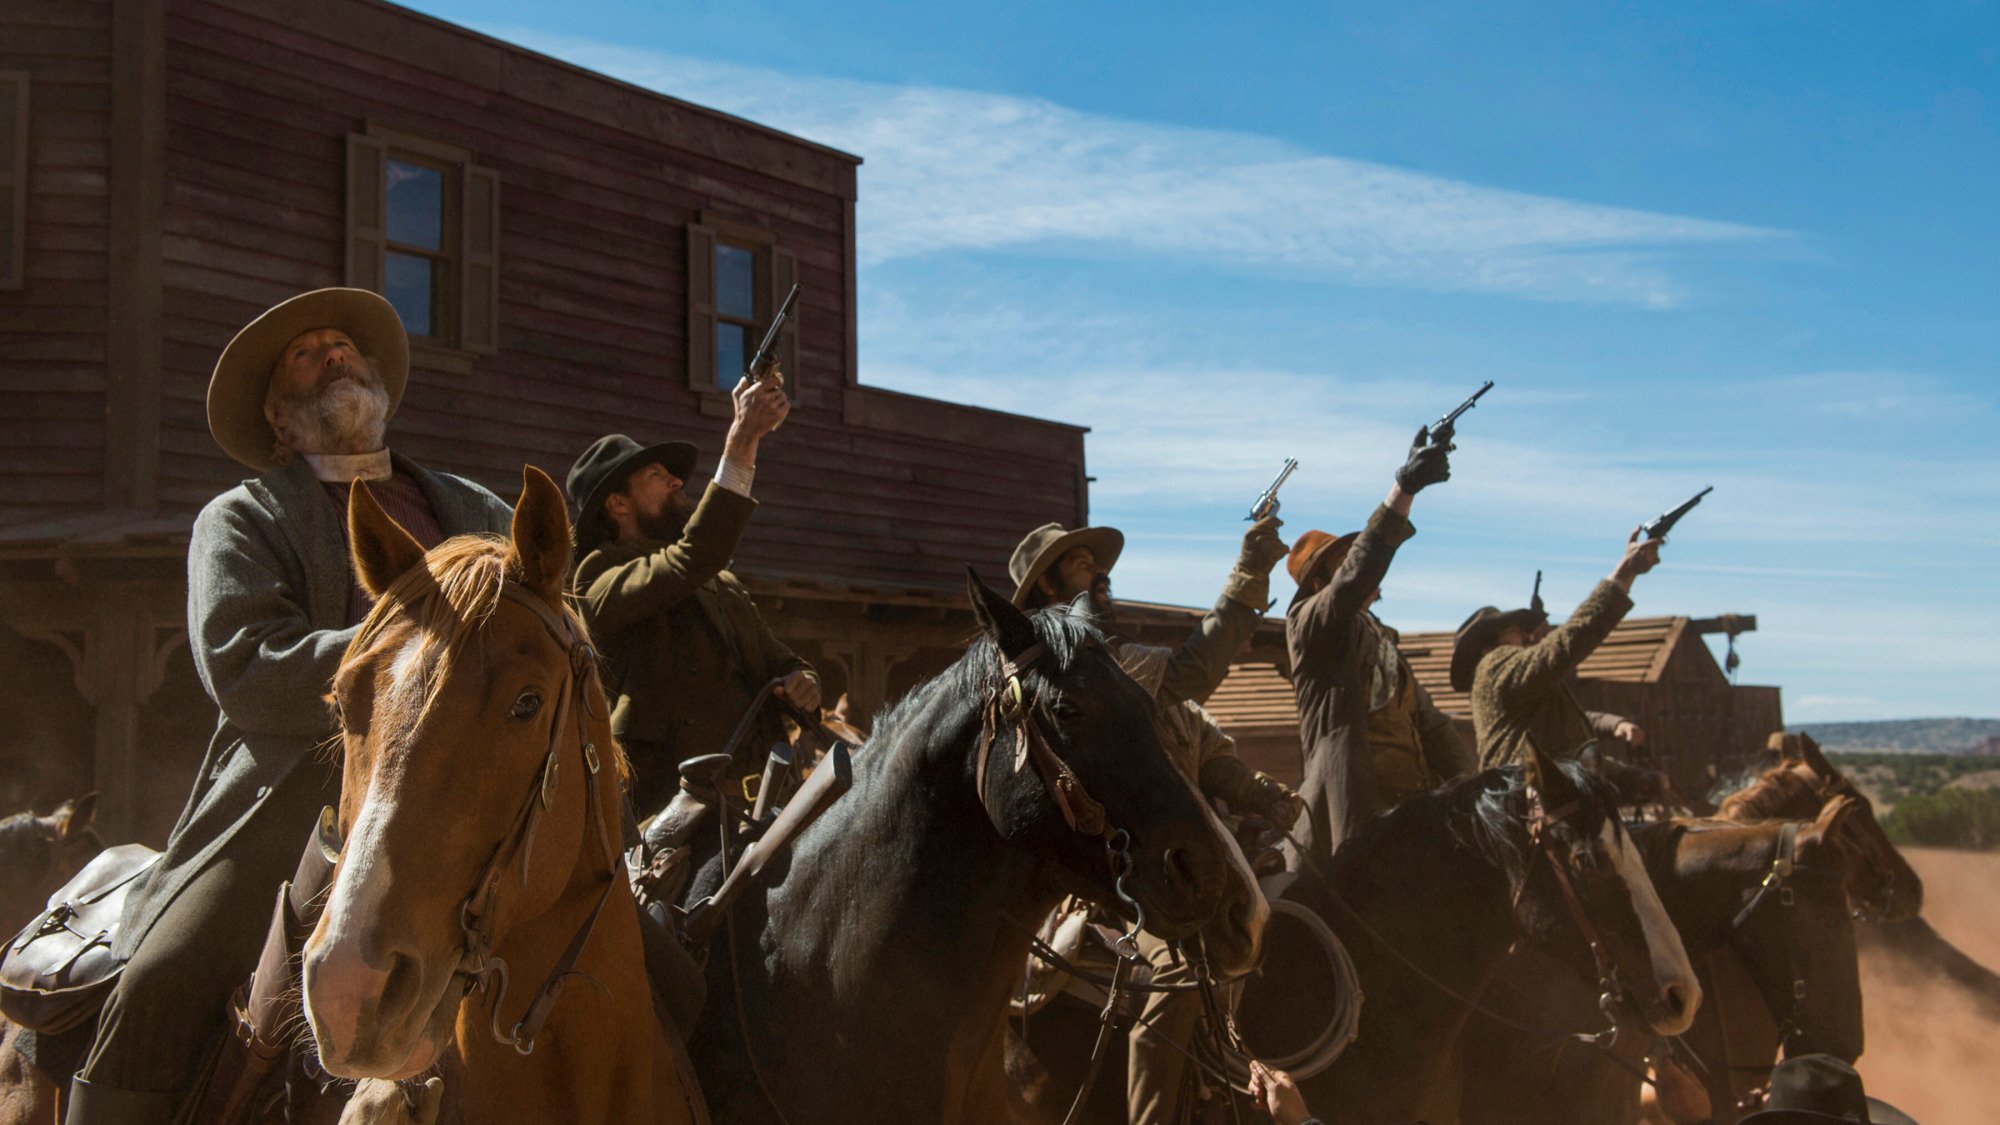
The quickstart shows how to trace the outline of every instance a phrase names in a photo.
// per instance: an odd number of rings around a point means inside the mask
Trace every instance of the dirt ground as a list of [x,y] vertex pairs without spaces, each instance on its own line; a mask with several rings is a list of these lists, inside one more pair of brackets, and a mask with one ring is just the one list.
[[[1945,988],[1911,982],[1878,957],[1864,956],[1861,966],[1866,1018],[1866,1050],[1858,1065],[1870,1094],[1892,1103],[1924,1125],[1988,1125],[2000,1119],[2000,1025],[1976,1015],[1968,1001]],[[1940,934],[1987,967],[2000,970],[2000,854],[1906,848],[1905,853],[1925,880],[1925,917]]]

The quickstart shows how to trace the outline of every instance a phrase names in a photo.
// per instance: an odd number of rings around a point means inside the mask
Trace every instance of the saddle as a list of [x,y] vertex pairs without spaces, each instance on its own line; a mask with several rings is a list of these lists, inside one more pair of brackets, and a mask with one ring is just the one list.
[[23,929],[8,946],[0,968],[0,1012],[17,1025],[51,1036],[71,1029],[96,1016],[124,967],[112,951],[127,895],[151,870],[161,854],[140,844],[124,844],[102,851],[48,900],[47,909]]

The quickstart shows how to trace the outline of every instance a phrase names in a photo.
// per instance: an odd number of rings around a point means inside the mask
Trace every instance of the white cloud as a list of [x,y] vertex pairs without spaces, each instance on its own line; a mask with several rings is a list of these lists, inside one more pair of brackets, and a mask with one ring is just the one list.
[[517,28],[493,28],[497,35],[682,99],[720,109],[864,156],[857,250],[864,265],[941,252],[975,250],[1192,259],[1260,274],[1280,270],[1367,285],[1507,294],[1536,299],[1669,306],[1683,295],[1664,263],[1671,248],[1770,240],[1782,233],[1745,225],[1613,207],[1492,188],[1317,152],[1258,135],[1143,123],[1078,111],[1043,100],[931,86],[908,86],[801,75],[668,55]]

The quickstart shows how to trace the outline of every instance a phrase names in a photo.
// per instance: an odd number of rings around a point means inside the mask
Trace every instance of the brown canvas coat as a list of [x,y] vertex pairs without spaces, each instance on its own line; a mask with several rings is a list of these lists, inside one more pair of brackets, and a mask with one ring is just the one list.
[[1557,760],[1574,757],[1587,741],[1611,733],[1598,727],[1617,725],[1618,716],[1585,713],[1570,687],[1578,665],[1601,644],[1634,604],[1628,595],[1609,580],[1599,583],[1566,622],[1533,645],[1496,647],[1482,656],[1475,672],[1471,695],[1476,738],[1483,768],[1525,762],[1533,746]]
[[1365,820],[1383,807],[1368,761],[1366,729],[1368,715],[1365,659],[1372,648],[1363,622],[1370,593],[1380,587],[1398,547],[1416,533],[1409,520],[1385,505],[1377,508],[1327,584],[1314,593],[1296,595],[1287,612],[1286,634],[1304,757],[1304,775],[1300,790],[1307,812],[1293,834],[1304,845],[1327,857]]
[[[725,568],[756,505],[754,501],[711,483],[678,541],[614,540],[597,545],[576,566],[572,589],[604,663],[614,734],[634,752],[633,802],[640,817],[657,810],[678,783],[671,766],[696,755],[720,752],[764,682],[810,667],[772,634],[744,587]],[[758,769],[769,746],[784,735],[781,723],[773,716],[754,728],[738,759],[744,773]]]

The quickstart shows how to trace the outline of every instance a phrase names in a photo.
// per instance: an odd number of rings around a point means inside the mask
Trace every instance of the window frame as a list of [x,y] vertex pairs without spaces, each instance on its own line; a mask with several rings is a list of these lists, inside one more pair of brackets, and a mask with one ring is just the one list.
[[[411,334],[412,347],[459,366],[467,366],[474,356],[498,351],[499,299],[500,176],[496,170],[477,164],[466,148],[387,128],[370,121],[361,132],[347,134],[346,285],[384,292],[386,256],[391,251],[434,261],[430,334]],[[443,172],[441,249],[437,251],[388,240],[387,164],[391,159]]]
[[13,147],[11,151],[0,153],[0,188],[9,192],[8,204],[0,215],[8,234],[8,252],[0,255],[0,290],[17,290],[26,287],[25,250],[27,238],[28,157],[31,141],[29,133],[30,123],[31,76],[28,71],[0,69],[0,90],[7,90],[7,96],[0,99],[0,112],[8,112],[5,102],[11,100]]
[[[687,275],[686,379],[704,414],[723,417],[733,415],[732,388],[718,385],[716,364],[717,326],[728,322],[746,329],[746,352],[763,338],[780,297],[797,278],[797,255],[779,243],[772,231],[735,217],[705,211],[686,227],[688,268]],[[753,319],[722,315],[718,307],[716,255],[722,245],[752,252]],[[801,376],[797,345],[803,302],[795,305],[775,345],[776,356],[786,372],[787,393],[796,400]]]

